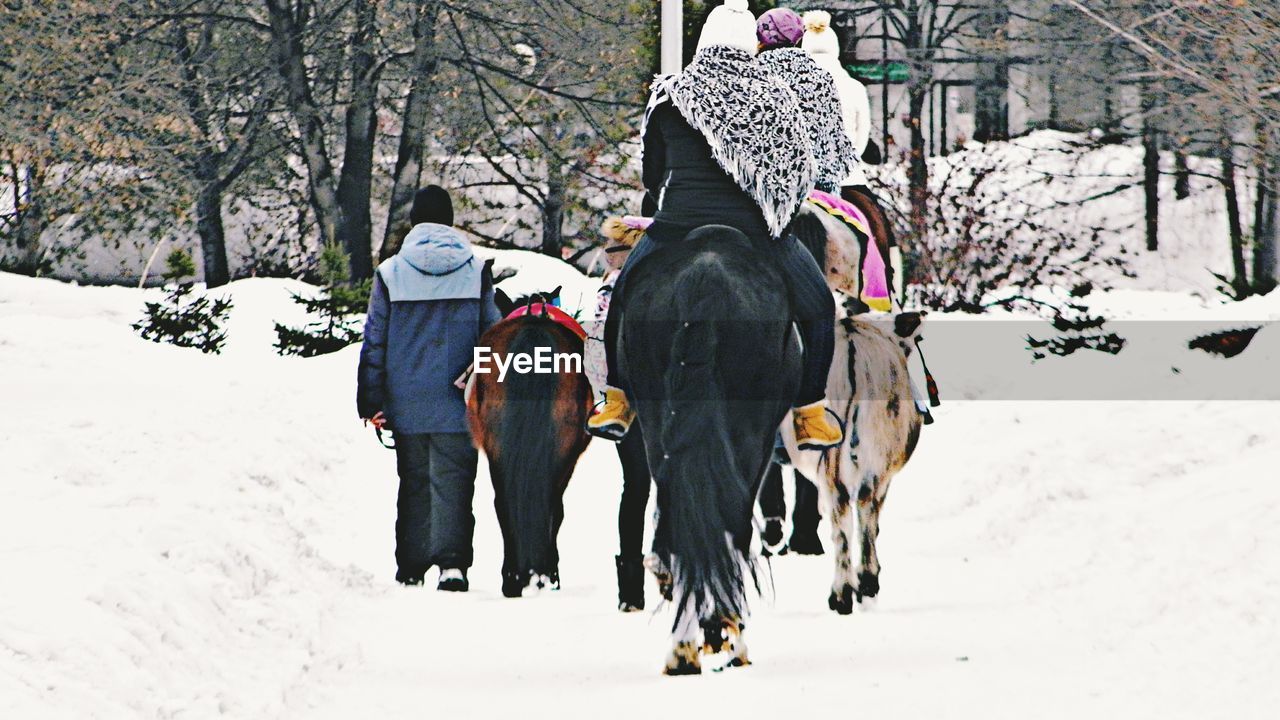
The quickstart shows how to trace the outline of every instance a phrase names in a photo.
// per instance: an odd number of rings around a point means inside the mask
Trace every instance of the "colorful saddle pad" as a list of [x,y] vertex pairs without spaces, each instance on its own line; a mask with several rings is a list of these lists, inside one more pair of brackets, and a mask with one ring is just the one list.
[[880,254],[878,246],[870,230],[871,224],[862,211],[841,197],[815,189],[809,196],[809,201],[868,238],[862,270],[863,276],[862,301],[873,310],[887,312],[891,310],[892,305],[888,290],[885,260]]

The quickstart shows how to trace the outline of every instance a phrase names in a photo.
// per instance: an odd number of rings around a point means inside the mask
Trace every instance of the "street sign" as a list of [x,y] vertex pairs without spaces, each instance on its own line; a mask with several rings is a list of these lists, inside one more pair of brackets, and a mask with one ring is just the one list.
[[886,63],[859,63],[845,65],[846,71],[855,78],[863,81],[881,83],[887,81],[891,83],[900,83],[908,81],[910,77],[910,68],[907,63],[895,61]]

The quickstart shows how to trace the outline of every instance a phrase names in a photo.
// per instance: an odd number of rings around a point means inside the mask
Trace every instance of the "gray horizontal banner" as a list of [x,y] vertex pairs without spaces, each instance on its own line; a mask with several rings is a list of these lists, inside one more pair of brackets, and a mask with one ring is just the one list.
[[943,399],[962,400],[1280,400],[1280,323],[1269,321],[1111,321],[1091,330],[1058,329],[1048,322],[950,318],[927,318],[921,329],[923,355],[938,384]]

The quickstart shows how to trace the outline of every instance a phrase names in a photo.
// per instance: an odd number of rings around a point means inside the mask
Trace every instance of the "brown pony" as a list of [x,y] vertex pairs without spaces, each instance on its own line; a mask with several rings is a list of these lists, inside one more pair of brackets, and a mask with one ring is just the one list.
[[[495,493],[495,507],[503,535],[504,553],[502,591],[505,597],[520,597],[525,587],[559,589],[557,536],[563,517],[563,495],[577,461],[590,439],[583,429],[592,404],[590,385],[582,369],[583,339],[570,328],[554,320],[544,306],[534,305],[526,315],[509,317],[490,328],[480,339],[479,346],[490,350],[493,358],[512,361],[503,379],[492,361],[475,371],[467,385],[467,412],[472,435],[487,457]],[[549,350],[551,372],[518,372],[520,355],[534,356],[539,347]]]

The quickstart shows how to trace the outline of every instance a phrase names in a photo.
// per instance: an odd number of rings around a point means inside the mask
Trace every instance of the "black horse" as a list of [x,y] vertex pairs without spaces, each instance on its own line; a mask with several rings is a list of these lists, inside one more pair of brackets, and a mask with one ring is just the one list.
[[675,610],[674,645],[664,670],[668,674],[693,674],[701,671],[697,634],[702,629],[707,651],[729,650],[731,666],[748,664],[741,634],[746,609],[747,579],[757,579],[750,551],[754,502],[773,450],[777,428],[789,410],[798,388],[802,353],[792,328],[787,286],[765,248],[756,248],[744,234],[726,226],[704,226],[644,259],[631,270],[618,345],[620,364],[644,433],[646,452],[657,484],[659,516],[653,550],[672,575]]

